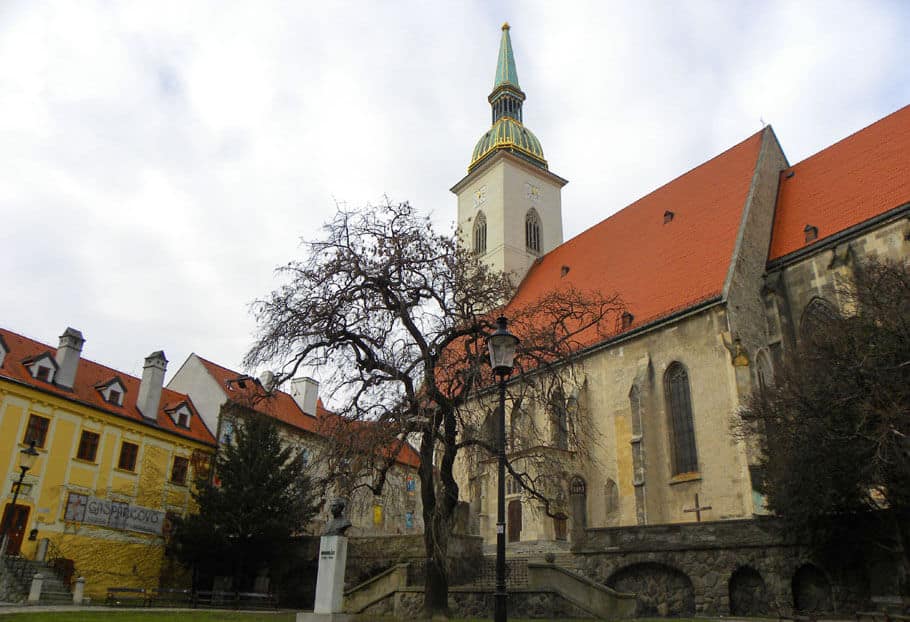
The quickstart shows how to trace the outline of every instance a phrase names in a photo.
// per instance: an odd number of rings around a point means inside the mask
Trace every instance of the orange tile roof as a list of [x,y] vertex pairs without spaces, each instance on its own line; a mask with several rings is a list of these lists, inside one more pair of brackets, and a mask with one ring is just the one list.
[[[246,404],[252,397],[255,410],[272,417],[295,428],[317,434],[320,418],[332,414],[322,406],[321,400],[317,402],[317,412],[315,416],[304,413],[292,396],[284,391],[273,391],[268,399],[254,399],[258,398],[265,398],[266,394],[262,389],[257,380],[251,378],[247,375],[224,367],[196,355],[209,373],[223,389],[230,400]],[[242,377],[250,380],[245,390],[240,388],[233,382]]]
[[775,260],[807,246],[804,230],[807,224],[818,228],[817,239],[810,244],[816,244],[837,233],[910,202],[910,106],[906,106],[886,117],[791,167],[782,172],[769,260]]
[[[523,306],[564,285],[583,290],[599,289],[604,295],[618,294],[634,317],[632,329],[721,295],[732,257],[743,213],[762,143],[761,131],[635,202],[543,256],[530,269],[509,306]],[[620,331],[620,327],[603,327],[596,339]],[[673,212],[671,221],[665,224],[665,214]],[[595,341],[593,330],[588,339]]]
[[[276,419],[295,428],[319,435],[325,435],[327,430],[334,428],[332,420],[340,419],[337,415],[325,408],[322,400],[318,398],[316,416],[306,414],[290,394],[280,390],[272,392],[268,398],[258,382],[245,374],[229,369],[196,355],[209,373],[223,388],[229,399],[243,403],[252,403],[256,411]],[[409,444],[404,443],[398,451],[396,462],[415,467],[419,464],[419,456]],[[250,380],[245,389],[240,389],[235,383],[231,383],[234,388],[229,388],[229,382],[242,377]]]
[[[143,417],[136,405],[140,384],[140,379],[84,358],[79,359],[73,390],[37,380],[31,376],[23,361],[47,352],[54,358],[57,349],[0,327],[0,337],[9,350],[0,369],[0,377],[21,383],[75,402],[176,435],[214,446],[215,440],[213,435],[204,424],[189,396],[163,387],[156,421],[153,423]],[[98,388],[116,377],[121,381],[125,390],[122,406],[106,402]],[[178,427],[165,411],[173,408],[185,402],[192,413],[189,429]]]

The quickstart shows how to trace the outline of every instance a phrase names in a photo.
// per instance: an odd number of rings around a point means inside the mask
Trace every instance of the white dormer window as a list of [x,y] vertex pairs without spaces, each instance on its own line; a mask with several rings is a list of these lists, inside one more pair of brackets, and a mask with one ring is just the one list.
[[119,378],[116,377],[105,383],[96,386],[105,401],[110,404],[118,406],[122,406],[124,397],[126,390]]
[[0,367],[2,367],[6,356],[8,354],[9,350],[1,335],[0,335]]
[[42,382],[53,383],[57,367],[56,363],[49,353],[44,353],[30,360],[25,363],[32,377]]
[[183,428],[188,429],[190,428],[190,424],[192,417],[192,412],[184,401],[183,403],[172,409],[167,409],[166,411],[176,425]]

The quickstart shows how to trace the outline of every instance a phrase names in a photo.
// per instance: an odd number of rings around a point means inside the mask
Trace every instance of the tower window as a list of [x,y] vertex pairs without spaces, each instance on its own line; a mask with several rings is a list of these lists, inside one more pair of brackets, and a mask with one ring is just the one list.
[[475,220],[473,232],[473,247],[475,254],[481,255],[485,253],[487,249],[487,225],[485,216],[482,212],[478,212]]
[[541,228],[540,219],[535,209],[531,208],[527,213],[526,218],[526,246],[529,251],[536,253],[540,253],[541,249]]

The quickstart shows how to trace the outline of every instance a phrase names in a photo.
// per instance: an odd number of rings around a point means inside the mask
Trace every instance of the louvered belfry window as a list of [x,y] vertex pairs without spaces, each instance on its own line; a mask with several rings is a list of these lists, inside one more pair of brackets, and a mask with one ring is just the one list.
[[479,212],[476,217],[473,232],[473,247],[474,253],[480,255],[485,253],[487,248],[487,225],[485,216],[483,212]]
[[536,211],[532,208],[528,212],[526,216],[526,245],[527,249],[535,253],[540,253],[541,249],[541,226],[539,217]]
[[672,363],[665,375],[665,388],[671,428],[671,437],[673,452],[673,475],[698,471],[698,464],[688,375],[684,367],[678,363]]

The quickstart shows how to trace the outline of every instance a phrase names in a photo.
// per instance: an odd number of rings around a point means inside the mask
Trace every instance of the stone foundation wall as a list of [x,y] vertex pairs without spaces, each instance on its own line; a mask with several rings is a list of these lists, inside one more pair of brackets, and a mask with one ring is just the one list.
[[[590,619],[591,615],[555,593],[543,590],[509,590],[508,611],[510,617],[547,619],[558,618],[579,618]],[[422,614],[424,595],[422,588],[406,588],[370,606],[361,613],[362,617],[381,616],[393,616],[399,619],[419,619]],[[451,616],[460,618],[473,617],[489,617],[494,608],[494,594],[489,591],[479,591],[460,588],[451,588],[449,596],[449,607]]]
[[[637,593],[640,615],[790,615],[795,610],[813,610],[850,615],[866,606],[875,586],[870,586],[865,568],[827,568],[816,560],[809,549],[789,539],[778,521],[771,518],[638,527],[589,529],[586,541],[573,550],[579,571],[590,579],[619,591]],[[879,586],[878,593],[888,593],[889,586]]]

